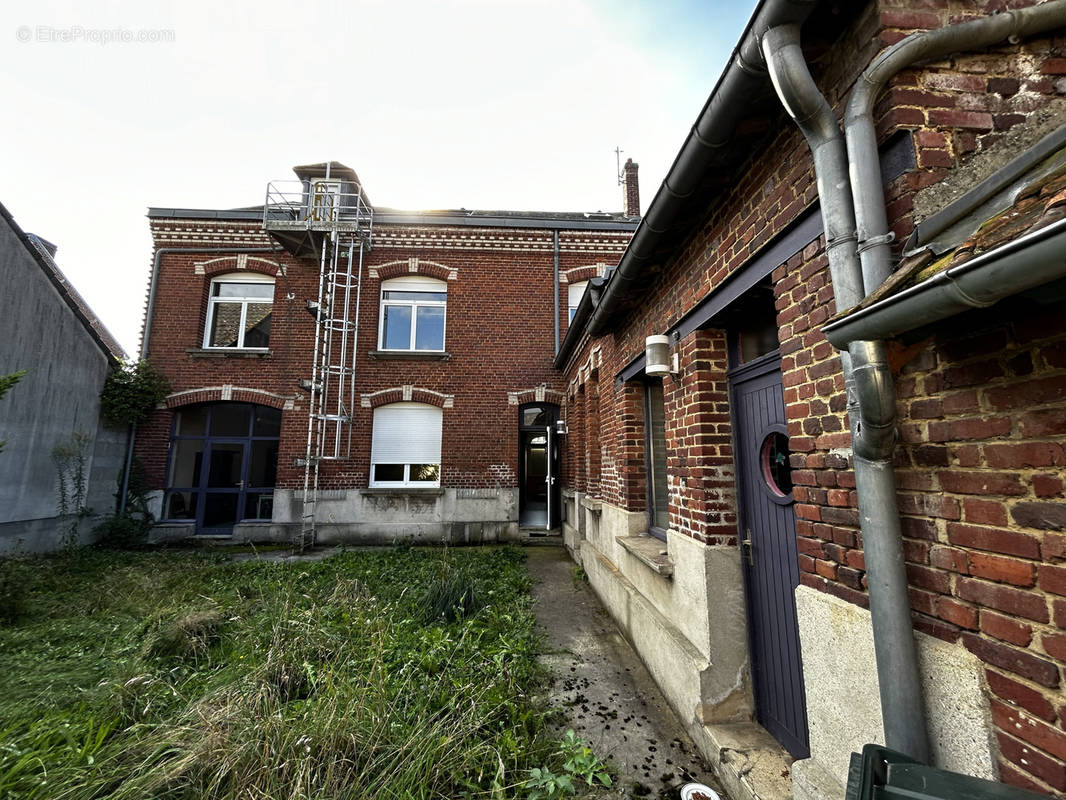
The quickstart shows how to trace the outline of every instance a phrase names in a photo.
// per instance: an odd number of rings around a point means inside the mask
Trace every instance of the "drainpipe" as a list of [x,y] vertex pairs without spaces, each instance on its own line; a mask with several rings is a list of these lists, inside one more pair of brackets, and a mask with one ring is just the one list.
[[855,219],[859,240],[859,250],[866,293],[870,293],[892,273],[894,265],[890,246],[892,238],[888,225],[873,114],[874,103],[889,80],[899,72],[917,62],[935,60],[957,52],[987,48],[1005,40],[1015,43],[1023,38],[1066,26],[1066,0],[1051,0],[1041,5],[999,13],[951,26],[912,34],[882,52],[863,73],[855,85],[845,111],[844,124],[855,209]]
[[[870,609],[886,745],[927,764],[930,756],[916,645],[912,626],[892,458],[896,435],[894,386],[882,341],[855,341],[841,357],[847,393],[856,485],[869,591]],[[762,40],[762,50],[777,95],[808,141],[813,157],[826,235],[826,249],[838,313],[853,307],[865,294],[859,258],[845,144],[833,111],[814,83],[800,48],[800,26],[790,23],[767,31]]]
[[555,348],[554,353],[557,355],[559,351],[560,341],[560,334],[559,315],[560,309],[559,294],[560,288],[559,233],[558,229],[553,230],[553,261],[554,311],[554,340]]
[[[155,250],[151,276],[149,293],[145,317],[145,323],[140,350],[140,359],[147,358],[152,322],[152,316],[157,289],[160,263],[163,255],[174,253],[201,254],[230,253],[277,253],[273,248],[266,247],[254,248],[191,248],[169,247]],[[136,431],[136,422],[130,426],[128,444],[119,499],[118,512],[119,517],[125,513]]]

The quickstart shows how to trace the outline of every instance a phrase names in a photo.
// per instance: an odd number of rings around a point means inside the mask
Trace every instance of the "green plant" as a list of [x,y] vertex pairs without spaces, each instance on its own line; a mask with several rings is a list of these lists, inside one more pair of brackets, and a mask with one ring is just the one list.
[[0,561],[0,625],[13,625],[22,617],[26,610],[24,582],[20,578],[17,561],[3,557]]
[[[122,513],[110,515],[102,519],[93,529],[97,545],[108,548],[125,549],[142,546],[147,541],[149,532],[155,523],[155,519],[149,508],[148,498],[149,486],[140,460],[135,457],[131,460],[125,506]],[[117,479],[118,487],[116,497],[121,494],[124,474],[121,470]]]
[[457,569],[452,563],[446,548],[441,561],[437,579],[431,583],[421,599],[422,615],[424,622],[429,623],[442,621],[455,622],[473,615],[482,605],[478,599],[473,578],[462,569]]
[[57,472],[57,489],[58,513],[62,516],[74,515],[64,536],[65,545],[69,547],[77,543],[81,519],[92,512],[86,505],[88,475],[87,471],[88,461],[87,450],[92,438],[86,431],[76,430],[69,440],[55,445],[50,453]]
[[158,404],[162,402],[170,390],[169,381],[147,361],[140,360],[123,362],[109,373],[101,393],[101,411],[107,423],[117,425],[132,425],[144,420]]
[[553,800],[562,796],[577,794],[572,779],[569,775],[557,775],[545,767],[536,767],[530,770],[530,776],[524,785],[529,791],[529,800]]
[[[7,392],[17,384],[22,377],[26,374],[27,370],[22,370],[6,375],[0,375],[0,399],[2,399]],[[0,440],[0,451],[3,450],[6,440]]]
[[582,780],[591,787],[597,784],[607,787],[611,787],[612,781],[606,765],[598,759],[586,742],[578,738],[572,730],[568,730],[559,747],[559,753],[564,759],[563,767],[569,774]]

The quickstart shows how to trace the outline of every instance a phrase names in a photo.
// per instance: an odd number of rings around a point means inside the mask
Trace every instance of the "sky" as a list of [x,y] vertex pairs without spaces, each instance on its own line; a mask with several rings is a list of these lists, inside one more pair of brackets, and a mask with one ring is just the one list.
[[188,0],[177,2],[39,0],[0,7],[0,143],[0,199],[23,229],[56,243],[59,266],[129,353],[137,353],[152,250],[146,212],[149,207],[231,208],[261,204],[268,181],[292,179],[291,166],[333,159],[356,169],[373,204],[404,209],[456,208],[561,211],[621,211],[615,148],[639,164],[642,208],[645,212],[736,44],[756,3],[752,0],[416,0],[311,0],[307,2]]

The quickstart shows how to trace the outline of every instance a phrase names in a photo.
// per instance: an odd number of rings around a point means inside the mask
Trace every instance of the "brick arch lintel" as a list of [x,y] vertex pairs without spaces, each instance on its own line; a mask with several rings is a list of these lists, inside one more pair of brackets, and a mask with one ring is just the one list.
[[459,269],[435,262],[429,261],[415,257],[410,258],[394,261],[370,267],[368,273],[370,277],[385,280],[392,278],[415,274],[446,281],[457,281]]
[[590,279],[596,277],[602,277],[605,273],[607,266],[605,262],[598,262],[594,264],[577,267],[566,270],[560,273],[560,283],[574,283]]
[[244,253],[238,253],[227,256],[222,256],[202,261],[194,262],[194,274],[210,277],[232,272],[252,272],[272,276],[285,275],[285,268],[274,260]]
[[507,392],[508,404],[517,406],[535,402],[549,402],[563,407],[566,397],[565,393],[548,387],[544,385],[533,388]]
[[283,410],[293,410],[295,398],[253,388],[228,385],[203,387],[181,391],[167,395],[161,408],[174,409],[189,405],[210,402],[245,402],[272,407]]
[[398,402],[417,402],[449,409],[454,407],[454,396],[411,385],[403,385],[379,390],[372,393],[360,395],[360,406],[366,408],[375,408],[380,406]]

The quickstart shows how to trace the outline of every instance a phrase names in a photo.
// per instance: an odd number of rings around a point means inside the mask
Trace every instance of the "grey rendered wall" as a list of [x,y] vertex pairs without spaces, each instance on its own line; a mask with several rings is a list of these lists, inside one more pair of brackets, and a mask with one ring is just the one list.
[[[30,371],[0,402],[0,439],[8,439],[0,458],[0,553],[50,550],[57,546],[56,528],[67,527],[57,516],[56,469],[50,454],[55,445],[69,442],[76,430],[87,433],[88,504],[97,514],[113,512],[116,474],[124,454],[125,432],[103,429],[99,421],[99,393],[108,370],[108,358],[79,320],[17,234],[5,221],[0,220],[0,375],[24,369]],[[82,527],[88,529],[92,520],[86,520]]]

